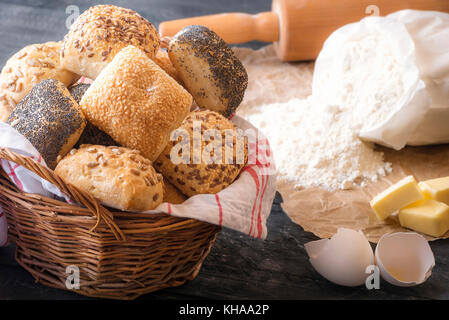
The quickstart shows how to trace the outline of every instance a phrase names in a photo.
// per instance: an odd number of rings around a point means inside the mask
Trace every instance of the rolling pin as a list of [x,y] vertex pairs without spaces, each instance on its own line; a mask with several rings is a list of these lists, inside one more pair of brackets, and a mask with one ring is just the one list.
[[190,25],[203,25],[213,30],[224,39],[227,43],[234,44],[252,41],[273,42],[279,59],[283,61],[308,60],[314,60],[320,51],[324,42],[330,34],[338,28],[346,24],[358,21],[369,15],[386,15],[399,10],[405,9],[428,10],[440,11],[449,13],[449,0],[315,0],[272,0],[272,12],[264,12],[254,15],[242,13],[227,13],[162,22],[159,26],[160,36],[173,36],[184,27]]

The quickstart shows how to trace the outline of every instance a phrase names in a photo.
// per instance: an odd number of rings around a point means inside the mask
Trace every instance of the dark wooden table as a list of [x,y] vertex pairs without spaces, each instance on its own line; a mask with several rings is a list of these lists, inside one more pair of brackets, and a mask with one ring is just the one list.
[[[431,277],[425,284],[410,288],[398,288],[381,281],[380,290],[369,290],[364,287],[354,288],[347,288],[334,285],[317,274],[311,266],[304,248],[304,243],[317,239],[314,235],[303,231],[301,227],[291,222],[280,206],[282,200],[278,194],[268,221],[268,237],[265,241],[253,239],[239,233],[225,229],[220,234],[198,277],[194,280],[180,287],[167,289],[143,296],[139,299],[349,299],[449,299],[449,241],[438,241],[431,243],[436,259],[436,266]],[[71,0],[58,1],[54,0],[0,0],[0,65],[4,64],[11,55],[28,44],[62,39],[67,30],[64,25],[67,18],[66,9],[69,5],[77,4],[82,12],[94,2],[85,0],[81,1]],[[270,0],[143,0],[111,1],[106,2],[131,8],[137,11],[156,25],[165,20],[198,15],[235,11],[254,13],[270,10]],[[32,277],[14,261],[14,246],[4,248],[0,248],[0,299],[87,299],[74,293],[57,290],[35,283]],[[245,44],[254,48],[260,47],[260,43]]]

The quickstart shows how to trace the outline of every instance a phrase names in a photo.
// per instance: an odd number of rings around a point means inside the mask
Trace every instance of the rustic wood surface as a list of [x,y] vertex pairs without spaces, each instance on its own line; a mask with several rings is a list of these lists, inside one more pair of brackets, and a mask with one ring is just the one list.
[[[180,287],[167,289],[144,296],[139,299],[392,299],[449,299],[449,241],[438,241],[431,243],[436,259],[436,266],[431,277],[425,284],[411,288],[398,288],[381,281],[380,290],[369,290],[364,287],[354,288],[346,288],[333,285],[316,273],[309,263],[304,248],[304,243],[317,239],[311,234],[303,231],[301,227],[291,222],[280,206],[281,199],[278,194],[268,221],[268,237],[265,241],[253,239],[233,231],[224,229],[220,234],[198,277],[194,280]],[[65,22],[67,18],[66,9],[69,5],[78,5],[81,12],[89,7],[93,2],[72,0],[59,1],[53,0],[0,0],[0,65],[4,64],[9,56],[28,44],[61,39],[66,32]],[[165,20],[182,18],[190,16],[235,11],[254,13],[270,10],[270,0],[132,0],[126,2],[126,6],[138,11],[156,25]],[[34,282],[31,276],[14,261],[14,246],[0,248],[0,299],[87,299],[74,293],[49,288]],[[124,6],[124,1],[111,1],[106,2]],[[258,48],[261,43],[250,43],[245,45]]]

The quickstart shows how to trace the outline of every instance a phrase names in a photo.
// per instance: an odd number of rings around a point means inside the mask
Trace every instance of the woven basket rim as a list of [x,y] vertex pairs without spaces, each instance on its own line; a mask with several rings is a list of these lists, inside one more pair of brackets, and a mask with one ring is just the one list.
[[[74,202],[74,204],[69,203],[56,199],[49,198],[38,194],[24,192],[11,182],[4,170],[0,170],[2,176],[4,176],[9,183],[11,188],[17,189],[19,195],[24,201],[34,199],[45,202],[47,206],[51,204],[59,208],[63,207],[67,207],[70,214],[78,216],[83,216],[96,219],[96,222],[91,231],[93,231],[104,221],[117,240],[126,241],[126,234],[121,230],[114,220],[114,217],[119,218],[125,217],[131,213],[135,217],[141,215],[143,219],[148,216],[148,213],[133,211],[116,211],[117,209],[110,210],[104,206],[94,197],[90,194],[69,183],[65,182],[63,178],[59,177],[54,171],[47,167],[40,164],[32,158],[20,154],[13,151],[8,148],[0,147],[0,159],[10,161],[20,165],[56,186],[60,191]],[[206,223],[190,218],[173,217],[164,212],[155,210],[150,214],[154,217],[165,217],[169,220],[174,220],[176,222],[190,220],[190,223]],[[0,186],[0,191],[8,193],[7,188]]]

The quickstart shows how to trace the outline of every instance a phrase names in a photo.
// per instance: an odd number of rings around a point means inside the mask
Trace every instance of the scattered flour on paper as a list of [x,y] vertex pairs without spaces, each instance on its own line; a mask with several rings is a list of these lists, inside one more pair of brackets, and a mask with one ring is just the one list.
[[[391,164],[383,161],[383,153],[374,150],[374,145],[360,140],[357,134],[364,125],[369,124],[361,111],[356,113],[347,111],[355,106],[348,102],[351,90],[346,90],[341,100],[346,104],[331,104],[311,94],[313,63],[296,63],[290,64],[275,62],[276,58],[273,48],[269,46],[260,50],[251,52],[244,50],[236,52],[249,72],[248,93],[237,111],[238,115],[250,121],[266,135],[272,148],[280,182],[285,181],[292,182],[299,188],[321,187],[328,190],[347,189],[373,181],[391,172]],[[365,62],[356,58],[352,60],[355,67]],[[384,114],[374,112],[374,123]],[[388,63],[384,68],[388,71],[392,66]],[[381,99],[388,98],[390,93],[385,93]],[[349,88],[347,81],[343,85]],[[282,96],[277,95],[282,91]],[[354,53],[360,52],[354,49]]]
[[[274,157],[280,181],[285,180],[295,183],[299,187],[322,187],[330,190],[351,188],[355,184],[364,184],[366,180],[376,181],[379,176],[383,176],[391,170],[389,164],[384,163],[382,153],[374,151],[372,144],[361,141],[348,123],[352,120],[351,115],[336,105],[330,105],[317,103],[311,97],[306,99],[293,99],[285,103],[276,103],[260,106],[258,113],[253,113],[247,118],[266,135],[273,150]],[[241,116],[245,117],[245,113],[241,112]]]

